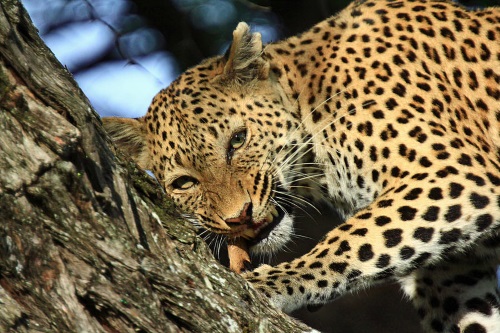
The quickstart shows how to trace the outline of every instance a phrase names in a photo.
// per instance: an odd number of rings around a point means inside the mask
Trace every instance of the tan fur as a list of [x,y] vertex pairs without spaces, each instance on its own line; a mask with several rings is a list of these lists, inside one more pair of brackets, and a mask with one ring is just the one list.
[[243,276],[280,308],[288,312],[305,305],[322,304],[334,298],[385,281],[398,281],[414,303],[426,332],[500,332],[500,301],[495,273],[500,243],[500,8],[471,11],[451,1],[403,1],[375,0],[353,2],[348,8],[297,36],[263,47],[259,34],[249,32],[247,24],[238,24],[228,54],[210,59],[187,71],[155,97],[142,122],[109,121],[119,144],[145,167],[150,167],[176,205],[198,226],[227,237],[231,243],[248,238],[251,253],[269,254],[282,248],[294,236],[293,213],[323,200],[336,207],[346,222],[330,231],[308,254],[273,267],[264,265]]

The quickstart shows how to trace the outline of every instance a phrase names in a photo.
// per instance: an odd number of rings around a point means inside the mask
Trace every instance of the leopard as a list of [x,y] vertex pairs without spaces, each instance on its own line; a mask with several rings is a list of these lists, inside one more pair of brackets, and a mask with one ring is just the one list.
[[142,169],[151,170],[169,198],[198,227],[231,240],[246,238],[252,254],[272,254],[286,246],[296,234],[294,224],[299,208],[324,202],[336,209],[344,221],[326,234],[309,252],[294,259],[274,265],[263,264],[241,275],[275,307],[288,313],[302,307],[314,307],[383,282],[398,283],[415,308],[424,332],[500,332],[500,297],[496,272],[500,259],[500,7],[470,9],[449,0],[355,0],[343,10],[299,35],[264,45],[260,34],[241,21],[233,32],[231,45],[224,54],[210,58],[187,70],[155,96],[145,116],[133,119],[114,117],[104,119],[104,125],[118,148],[126,152]]

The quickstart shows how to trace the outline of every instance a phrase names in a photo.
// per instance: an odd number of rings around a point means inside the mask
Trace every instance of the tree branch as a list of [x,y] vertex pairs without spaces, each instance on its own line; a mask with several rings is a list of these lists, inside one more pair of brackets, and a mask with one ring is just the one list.
[[243,280],[217,263],[205,245],[186,222],[179,217],[153,180],[123,158],[117,158],[96,114],[68,72],[61,66],[39,38],[24,9],[17,0],[0,0],[0,220],[0,331],[7,332],[291,332],[308,331],[308,327],[275,310]]

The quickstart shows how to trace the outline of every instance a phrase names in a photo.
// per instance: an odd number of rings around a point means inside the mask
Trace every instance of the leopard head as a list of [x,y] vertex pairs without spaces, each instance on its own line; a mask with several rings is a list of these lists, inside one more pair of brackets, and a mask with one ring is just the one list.
[[250,240],[250,250],[254,253],[270,253],[282,247],[293,234],[293,207],[297,206],[293,192],[299,178],[303,178],[301,171],[308,155],[307,138],[302,130],[295,103],[283,86],[273,68],[272,59],[266,54],[259,33],[250,33],[248,25],[240,23],[233,33],[233,41],[225,55],[209,59],[184,73],[168,87],[157,94],[145,117],[137,119],[106,118],[104,124],[118,146],[128,153],[145,169],[150,169],[179,208],[198,226],[230,238],[244,237]]

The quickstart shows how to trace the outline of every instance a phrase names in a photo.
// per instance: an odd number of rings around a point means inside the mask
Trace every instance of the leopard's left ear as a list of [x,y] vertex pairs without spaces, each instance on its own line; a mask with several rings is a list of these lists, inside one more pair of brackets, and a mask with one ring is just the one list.
[[239,84],[244,84],[254,80],[264,80],[268,78],[269,74],[269,63],[262,58],[263,47],[260,33],[251,33],[248,25],[241,21],[233,32],[233,40],[230,47],[224,56],[225,63],[223,73],[221,79],[233,81]]
[[152,167],[151,159],[149,155],[149,151],[147,145],[147,135],[145,119],[144,117],[135,119],[114,117],[102,118],[104,128],[108,133],[117,147],[129,156],[142,168],[149,171]]

